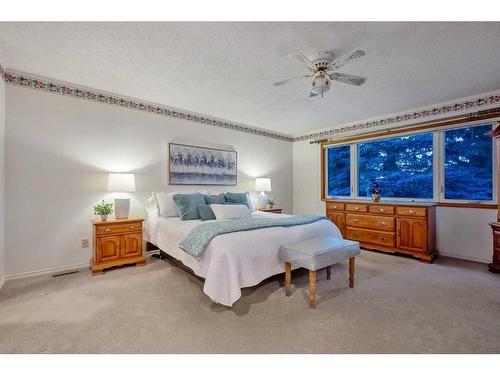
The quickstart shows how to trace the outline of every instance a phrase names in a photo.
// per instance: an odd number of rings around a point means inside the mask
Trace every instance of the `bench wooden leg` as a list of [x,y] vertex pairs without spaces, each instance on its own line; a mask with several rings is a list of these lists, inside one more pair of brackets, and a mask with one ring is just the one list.
[[310,269],[309,274],[309,287],[310,291],[309,300],[309,306],[310,308],[314,308],[317,306],[315,305],[316,299],[316,271],[311,271]]
[[326,268],[326,272],[327,278],[329,281],[331,278],[331,266],[327,266]]
[[287,262],[285,262],[285,292],[286,296],[290,296],[291,294],[291,263]]
[[355,264],[355,257],[351,257],[350,259],[349,257],[349,287],[353,288],[354,286],[354,282]]

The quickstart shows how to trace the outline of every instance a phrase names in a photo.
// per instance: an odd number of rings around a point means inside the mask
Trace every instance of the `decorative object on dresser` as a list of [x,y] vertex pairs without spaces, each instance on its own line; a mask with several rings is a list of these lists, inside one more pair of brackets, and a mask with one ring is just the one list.
[[373,202],[378,202],[380,201],[381,193],[381,189],[378,183],[375,179],[372,179],[371,181],[370,190]]
[[266,207],[268,198],[265,192],[270,192],[272,191],[271,186],[271,179],[269,178],[256,178],[255,181],[255,191],[261,191],[260,195],[257,200],[257,208],[259,209],[264,208]]
[[[136,191],[135,184],[135,174],[110,173],[108,177],[108,191],[111,192],[121,193],[134,192]],[[130,207],[130,198],[115,198],[114,201],[115,219],[124,219],[128,218]]]
[[[497,213],[497,221],[489,224],[492,228],[493,240],[493,251],[492,262],[488,266],[489,272],[500,273],[500,204]],[[496,127],[490,134],[495,140],[495,146],[497,150],[497,158],[499,158],[500,146],[500,122],[497,122]],[[497,200],[500,195],[500,184],[497,184]],[[500,177],[500,172],[500,171],[496,172],[499,174],[497,177]],[[498,166],[499,159],[496,160]]]
[[140,218],[131,218],[129,219],[117,219],[104,222],[98,221],[92,221],[93,227],[93,257],[90,261],[90,266],[93,275],[101,273],[107,268],[129,264],[144,265],[145,261],[142,252],[142,227],[144,219]]
[[169,184],[174,185],[237,185],[237,152],[233,150],[228,150],[180,144],[169,143]]
[[344,238],[360,242],[360,246],[366,249],[395,253],[402,253],[409,254],[425,262],[431,263],[438,255],[435,244],[435,204],[420,203],[392,202],[376,203],[360,200],[348,200],[342,201],[329,199],[326,203],[326,215],[340,230]]
[[276,208],[266,208],[258,209],[258,211],[272,213],[280,214],[282,213],[282,209],[280,208],[274,207]]

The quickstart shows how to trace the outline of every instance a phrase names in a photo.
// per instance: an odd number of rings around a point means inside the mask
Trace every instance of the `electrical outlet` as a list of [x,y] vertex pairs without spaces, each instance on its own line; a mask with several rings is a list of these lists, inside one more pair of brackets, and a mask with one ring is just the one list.
[[86,239],[82,239],[81,242],[81,247],[84,248],[88,248],[89,246],[89,240],[85,238]]

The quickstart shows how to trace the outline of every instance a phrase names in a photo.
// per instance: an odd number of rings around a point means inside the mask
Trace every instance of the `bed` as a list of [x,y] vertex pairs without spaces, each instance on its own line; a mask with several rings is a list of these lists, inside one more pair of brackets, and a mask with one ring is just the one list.
[[[284,265],[280,263],[278,255],[280,246],[323,235],[330,235],[342,238],[340,232],[336,226],[328,220],[320,220],[313,223],[288,227],[274,227],[228,233],[217,236],[211,240],[202,257],[198,259],[178,247],[179,243],[193,230],[203,222],[199,220],[191,220],[183,221],[178,217],[160,217],[157,212],[148,210],[149,216],[145,223],[145,240],[151,243],[170,256],[178,260],[193,271],[196,275],[205,279],[203,291],[212,301],[231,307],[241,296],[241,288],[257,285],[266,278],[284,272]],[[269,213],[254,211],[251,215],[258,217],[278,218],[291,215]]]

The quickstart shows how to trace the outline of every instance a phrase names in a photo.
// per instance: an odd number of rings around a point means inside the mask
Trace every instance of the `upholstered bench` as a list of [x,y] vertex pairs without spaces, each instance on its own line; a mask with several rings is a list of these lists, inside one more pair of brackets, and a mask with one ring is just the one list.
[[358,242],[337,238],[330,236],[323,236],[280,247],[279,257],[281,261],[285,263],[285,286],[286,296],[290,296],[291,282],[291,270],[292,264],[296,266],[305,268],[309,270],[309,286],[310,290],[309,301],[309,308],[315,308],[316,282],[316,271],[320,269],[326,268],[327,275],[327,279],[331,279],[331,265],[338,263],[349,258],[349,286],[354,288],[354,279],[355,257],[360,254],[360,248]]

